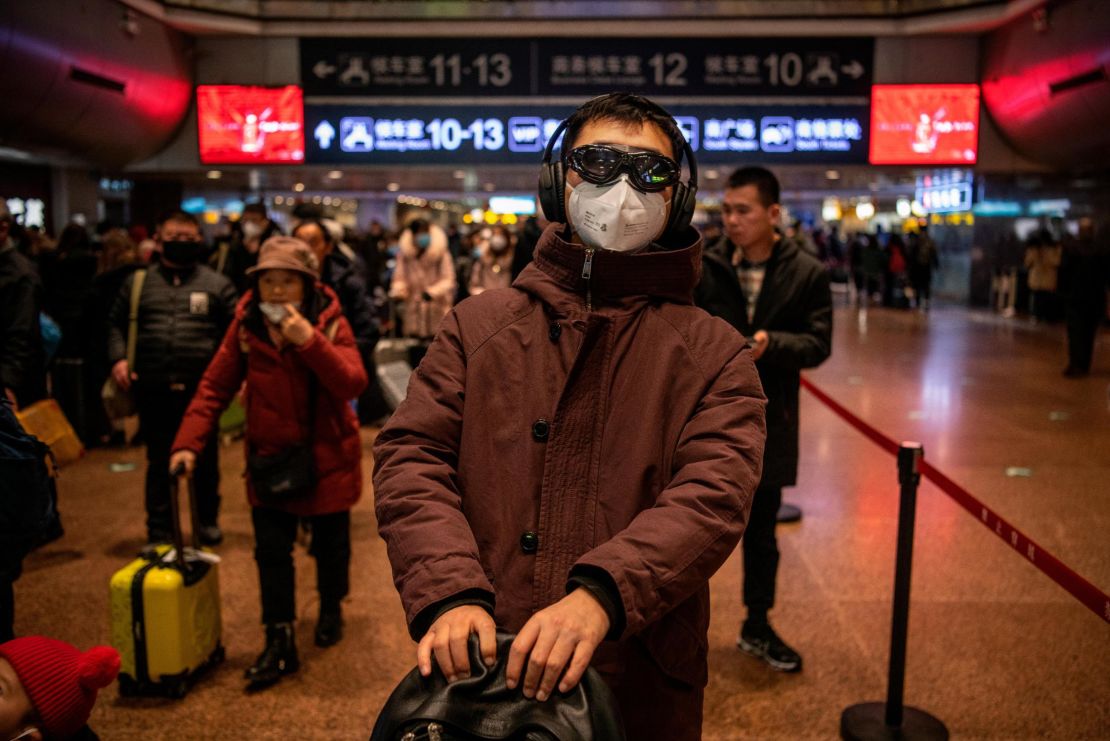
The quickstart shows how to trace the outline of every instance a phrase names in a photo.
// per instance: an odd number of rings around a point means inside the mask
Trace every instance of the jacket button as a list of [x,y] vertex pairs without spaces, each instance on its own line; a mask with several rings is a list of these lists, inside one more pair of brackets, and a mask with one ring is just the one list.
[[562,330],[561,325],[557,322],[553,322],[549,328],[549,337],[552,342],[557,342],[560,338]]
[[520,539],[521,550],[526,554],[533,554],[537,552],[539,544],[539,537],[537,533],[532,531],[528,531],[523,533]]
[[545,419],[541,418],[534,423],[532,427],[532,434],[534,439],[539,442],[547,441],[550,430],[550,425]]

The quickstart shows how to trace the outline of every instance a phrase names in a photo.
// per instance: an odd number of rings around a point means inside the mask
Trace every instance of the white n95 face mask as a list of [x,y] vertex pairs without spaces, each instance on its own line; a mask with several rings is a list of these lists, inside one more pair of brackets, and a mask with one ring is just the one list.
[[647,246],[662,230],[666,221],[666,201],[661,193],[643,193],[633,188],[625,174],[612,183],[597,185],[584,182],[576,186],[566,185],[569,191],[568,214],[573,229],[588,247],[621,252],[635,252]]

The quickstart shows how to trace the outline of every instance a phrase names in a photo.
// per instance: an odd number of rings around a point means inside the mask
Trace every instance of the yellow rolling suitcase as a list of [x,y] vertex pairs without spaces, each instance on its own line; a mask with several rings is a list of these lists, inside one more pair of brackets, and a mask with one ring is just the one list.
[[114,575],[111,580],[112,644],[121,655],[120,692],[123,696],[150,695],[183,697],[201,672],[223,660],[217,555],[199,548],[195,498],[188,480],[191,521],[191,547],[185,547],[180,520],[179,479],[175,476],[171,498],[174,521],[174,541],[172,545],[159,545],[149,549]]

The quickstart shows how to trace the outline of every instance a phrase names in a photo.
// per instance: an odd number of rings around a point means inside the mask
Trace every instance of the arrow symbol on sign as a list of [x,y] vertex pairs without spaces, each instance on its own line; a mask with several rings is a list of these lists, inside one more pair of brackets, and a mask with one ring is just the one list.
[[329,149],[331,144],[335,137],[336,131],[334,127],[327,120],[323,120],[314,130],[313,135],[322,149]]
[[337,71],[336,67],[328,64],[323,60],[316,63],[312,69],[314,73],[318,78],[323,79]]
[[856,60],[852,60],[851,64],[841,66],[841,71],[850,76],[854,79],[858,79],[865,71],[864,67]]

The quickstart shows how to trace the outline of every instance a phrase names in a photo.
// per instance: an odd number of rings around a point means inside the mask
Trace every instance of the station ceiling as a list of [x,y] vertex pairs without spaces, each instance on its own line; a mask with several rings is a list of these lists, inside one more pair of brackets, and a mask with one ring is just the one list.
[[[1017,15],[1043,4],[1045,0],[120,0],[133,7],[192,34],[223,33],[250,35],[366,35],[368,23],[411,23],[505,21],[562,22],[585,18],[591,21],[709,22],[733,19],[767,26],[753,27],[751,31],[773,35],[804,33],[823,35],[851,33],[896,35],[945,32],[982,32],[998,26]],[[436,33],[435,26],[424,26],[424,33]]]

